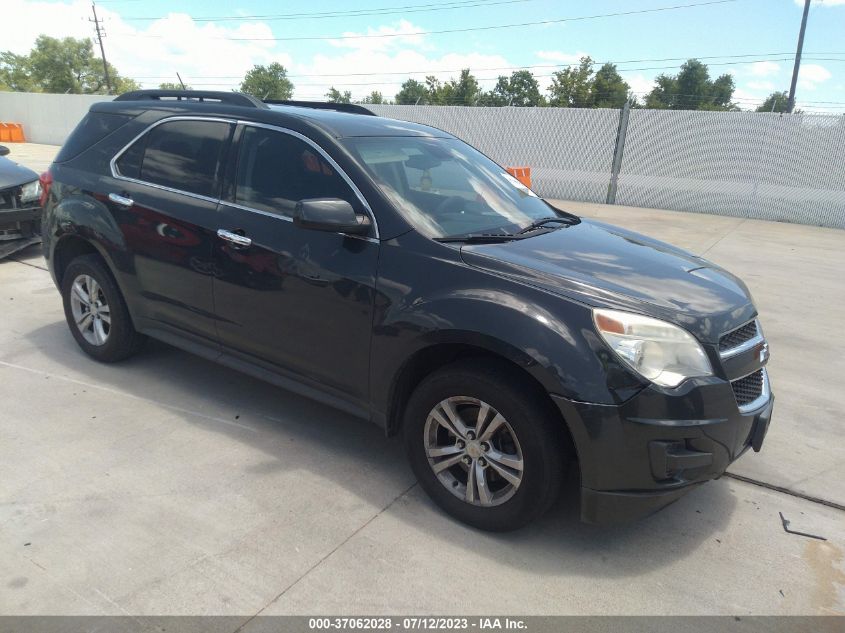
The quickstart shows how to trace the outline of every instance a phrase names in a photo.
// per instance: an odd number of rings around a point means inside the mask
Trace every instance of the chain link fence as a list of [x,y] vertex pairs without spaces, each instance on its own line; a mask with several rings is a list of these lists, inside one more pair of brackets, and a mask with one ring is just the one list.
[[431,125],[457,135],[505,166],[531,166],[534,189],[543,197],[606,203],[615,153],[622,154],[615,204],[688,211],[845,228],[845,116],[839,115],[646,110],[631,109],[623,147],[617,143],[621,112],[605,109],[510,108],[473,108],[454,106],[368,106],[379,115]]

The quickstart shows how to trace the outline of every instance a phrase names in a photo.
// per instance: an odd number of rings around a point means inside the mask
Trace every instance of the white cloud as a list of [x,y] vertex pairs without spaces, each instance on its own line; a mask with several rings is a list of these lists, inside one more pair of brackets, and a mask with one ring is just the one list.
[[646,93],[650,92],[654,86],[654,79],[647,77],[641,73],[633,74],[628,74],[624,72],[619,73],[629,85],[631,90],[638,99],[642,100]]
[[802,89],[811,90],[815,90],[819,83],[825,82],[833,76],[824,66],[816,64],[802,64],[799,71],[798,84]]
[[[376,28],[368,27],[366,33],[361,33],[349,31],[342,33],[344,39],[333,39],[328,41],[332,46],[359,50],[380,51],[399,48],[401,46],[411,46],[418,47],[423,45],[425,36],[420,34],[423,29],[402,18],[395,26],[383,25]],[[369,37],[354,37],[364,35]]]
[[735,88],[733,95],[733,99],[742,110],[751,110],[755,109],[764,101],[767,94],[762,95],[757,92],[752,92],[739,88]]
[[746,84],[747,87],[753,90],[764,91],[770,91],[774,90],[776,86],[772,81],[751,81]]
[[[293,60],[272,41],[237,41],[229,38],[265,38],[274,36],[268,24],[260,22],[245,22],[231,28],[210,23],[198,24],[185,13],[172,13],[159,20],[130,24],[110,9],[100,6],[97,13],[104,23],[106,35],[104,41],[107,58],[124,76],[137,78],[145,87],[154,87],[164,81],[176,81],[176,72],[180,73],[185,81],[197,88],[228,89],[237,85],[241,77],[255,64],[265,64],[277,61],[289,67]],[[4,23],[15,24],[15,29],[6,29],[3,36],[2,48],[18,53],[28,53],[39,33],[57,37],[92,37],[92,25],[87,21],[91,14],[90,3],[84,0],[69,2],[47,2],[24,0],[4,0]]]
[[[138,23],[125,21],[114,11],[97,6],[107,31],[105,42],[107,57],[124,76],[136,78],[145,87],[155,87],[163,81],[176,81],[176,71],[195,88],[228,90],[236,87],[245,73],[254,65],[278,61],[287,68],[295,87],[294,98],[322,99],[331,86],[352,91],[353,97],[360,98],[377,89],[391,100],[409,75],[421,81],[430,73],[442,81],[458,76],[461,68],[471,68],[485,89],[491,88],[499,74],[509,74],[514,64],[500,55],[478,53],[433,55],[419,27],[405,20],[368,29],[366,34],[402,34],[397,37],[337,39],[309,60],[287,54],[280,43],[272,41],[242,41],[231,38],[273,38],[269,24],[259,21],[242,22],[232,26],[198,23],[185,13],[173,12],[159,20]],[[85,0],[50,2],[39,0],[4,0],[4,17],[17,26],[4,34],[0,48],[18,53],[27,53],[40,33],[56,37],[92,37],[90,4]]]
[[781,66],[775,62],[769,61],[761,61],[759,62],[755,62],[749,65],[748,70],[751,75],[762,77],[772,76],[780,72]]

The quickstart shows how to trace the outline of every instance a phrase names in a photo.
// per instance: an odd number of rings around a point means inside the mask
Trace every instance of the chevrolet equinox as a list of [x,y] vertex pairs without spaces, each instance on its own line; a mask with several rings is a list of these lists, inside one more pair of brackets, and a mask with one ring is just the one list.
[[402,436],[410,464],[422,487],[446,513],[486,530],[511,530],[539,517],[554,502],[566,477],[579,477],[581,518],[592,523],[628,520],[654,512],[705,481],[715,478],[749,448],[760,451],[774,404],[765,367],[769,352],[752,298],[741,280],[702,258],[633,232],[579,217],[549,204],[487,157],[450,134],[431,127],[378,117],[360,106],[293,102],[264,102],[239,93],[137,91],[91,107],[41,179],[44,205],[44,253],[62,298],[69,329],[83,351],[98,361],[114,362],[132,355],[149,336],[321,401]]

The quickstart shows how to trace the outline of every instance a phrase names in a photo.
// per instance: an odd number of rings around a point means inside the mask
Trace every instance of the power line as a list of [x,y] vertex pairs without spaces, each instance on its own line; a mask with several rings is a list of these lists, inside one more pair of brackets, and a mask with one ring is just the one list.
[[[592,20],[601,18],[629,16],[724,4],[736,2],[738,0],[709,0],[704,2],[611,13],[563,18],[530,22],[464,28],[394,33],[382,33],[359,35],[305,36],[256,38],[240,37],[213,37],[207,39],[218,39],[234,41],[303,41],[389,38],[482,31],[527,27],[578,21]],[[127,34],[123,37],[155,38],[159,39],[163,37],[158,35],[134,34]]]
[[[345,11],[338,11],[306,13],[272,14],[261,14],[234,16],[205,16],[191,17],[195,22],[225,22],[259,20],[268,21],[277,21],[303,19],[319,19],[345,17],[345,18],[426,12],[504,5],[531,2],[536,0],[494,0],[490,1],[474,0],[455,0],[457,1],[437,4],[408,5],[404,7],[388,7],[368,9],[356,9]],[[149,17],[145,16],[129,16],[121,18],[125,21],[153,21],[161,19],[166,16]]]
[[[373,76],[392,75],[405,75],[420,71],[412,71],[408,73],[359,73],[319,75],[287,75],[288,78],[303,77],[333,77],[359,75]],[[222,85],[227,82],[195,83],[193,79],[242,79],[242,76],[205,76],[201,75],[191,76],[185,76],[194,85]],[[368,86],[391,85],[397,81],[384,80],[384,81],[350,82],[334,82],[341,86]],[[647,70],[659,70],[676,69],[678,66],[649,66],[617,69],[622,72],[629,72]],[[550,66],[525,66],[521,67],[506,67],[482,69],[474,69],[475,71],[484,70],[527,70],[531,68],[546,67]],[[769,61],[782,62],[791,60],[791,56],[781,58],[772,58],[748,60],[743,63],[753,63]],[[320,86],[333,83],[333,79],[320,82],[297,82],[296,86]],[[534,79],[544,79],[553,78],[555,74],[532,74]],[[458,70],[440,70],[424,71],[430,74],[453,72],[460,72],[463,68]],[[500,76],[490,77],[473,77],[478,81],[496,81]],[[738,62],[711,62],[708,66],[734,65]],[[137,76],[136,79],[160,79],[167,78],[166,76]],[[817,61],[825,58],[805,58],[812,61]]]
[[[737,59],[751,57],[767,57],[761,61],[776,61],[770,57],[778,57],[791,56],[792,52],[774,52],[772,53],[754,53],[734,55],[687,56],[679,57],[637,59],[627,60],[594,60],[592,64],[600,66],[609,63],[617,66],[623,64],[670,61],[685,61],[691,59],[703,60],[708,59]],[[464,68],[459,69],[439,69],[396,71],[342,73],[313,73],[287,74],[288,78],[311,77],[379,76],[446,73],[461,72]],[[518,70],[541,68],[565,68],[575,66],[580,62],[571,63],[522,65],[495,67],[473,68],[472,72],[485,71]],[[203,78],[241,79],[243,75],[197,75],[194,77]],[[829,59],[833,61],[845,61],[845,58],[807,58],[814,60],[820,60]],[[135,78],[169,78],[169,76],[139,76]],[[830,55],[845,55],[844,53],[807,53],[811,55],[821,54]],[[745,60],[731,63],[755,63],[761,60]],[[619,70],[625,71],[630,70],[623,68]]]

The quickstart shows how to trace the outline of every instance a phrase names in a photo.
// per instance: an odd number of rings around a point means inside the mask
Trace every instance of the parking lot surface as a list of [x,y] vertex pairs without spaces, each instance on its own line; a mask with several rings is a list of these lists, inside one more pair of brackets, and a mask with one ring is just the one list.
[[[654,516],[628,526],[596,527],[577,522],[577,491],[571,485],[553,511],[534,526],[506,535],[484,534],[447,518],[416,486],[398,442],[367,423],[162,344],[151,343],[141,355],[117,365],[99,365],[80,352],[67,329],[59,297],[36,247],[0,264],[0,614],[235,614],[243,616],[285,614],[845,614],[845,443],[843,437],[845,346],[835,329],[845,311],[845,231],[704,215],[560,202],[573,211],[638,230],[701,254],[742,276],[753,292],[772,351],[771,374],[777,400],[770,433],[760,454],[747,453],[730,470],[749,481],[728,477],[706,484]],[[19,146],[11,155],[37,169],[44,169],[56,147]],[[825,537],[826,541],[785,533],[779,513],[791,521],[791,528]]]

